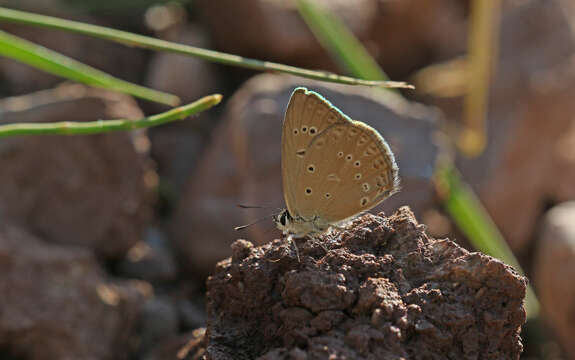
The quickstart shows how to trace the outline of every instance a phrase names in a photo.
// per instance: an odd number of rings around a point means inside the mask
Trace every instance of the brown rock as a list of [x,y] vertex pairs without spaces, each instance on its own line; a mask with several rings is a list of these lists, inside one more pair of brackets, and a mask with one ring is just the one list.
[[86,249],[48,244],[14,226],[4,225],[0,229],[0,292],[2,296],[0,303],[0,344],[17,358],[34,359],[123,359],[129,351],[128,339],[134,326],[137,312],[149,288],[146,284],[135,282],[112,283],[107,281],[92,253]]
[[527,281],[508,266],[486,255],[468,252],[450,240],[438,240],[428,237],[406,206],[388,218],[367,214],[357,219],[346,229],[311,240],[296,239],[301,261],[297,259],[293,245],[284,240],[275,240],[256,249],[241,241],[235,243],[236,248],[247,245],[245,256],[222,261],[208,281],[208,325],[206,335],[208,359],[235,359],[244,358],[273,359],[323,359],[328,358],[367,359],[436,358],[479,359],[518,359],[522,349],[519,333],[525,320],[523,305]]
[[543,221],[542,230],[536,255],[535,280],[538,292],[538,297],[542,305],[542,310],[548,323],[554,330],[566,351],[571,357],[575,357],[575,345],[572,340],[575,335],[575,326],[573,317],[568,314],[575,314],[575,264],[575,228],[574,224],[575,214],[575,202],[571,201],[556,206],[547,212]]
[[450,0],[429,0],[425,1],[411,0],[394,1],[378,0],[376,10],[373,16],[376,20],[371,23],[369,33],[364,42],[369,48],[384,70],[389,74],[393,74],[395,79],[402,79],[424,66],[456,56],[465,52],[467,48],[467,16],[466,1]]
[[[215,133],[211,145],[206,151],[177,211],[174,225],[174,236],[187,265],[207,274],[215,262],[229,255],[229,239],[235,236],[233,228],[238,225],[249,223],[263,216],[270,217],[260,225],[250,227],[248,231],[253,241],[261,244],[270,238],[264,233],[274,228],[270,215],[283,205],[281,185],[281,129],[285,109],[294,88],[302,85],[318,91],[350,117],[364,121],[379,130],[392,147],[399,165],[402,191],[384,202],[383,209],[392,209],[409,202],[417,214],[430,205],[435,195],[430,180],[437,150],[431,139],[436,127],[436,111],[404,100],[393,94],[374,91],[368,88],[328,85],[287,77],[272,75],[261,75],[251,80],[235,94],[226,107],[225,119]],[[263,210],[238,209],[236,204],[253,204],[271,207]]]
[[[151,212],[150,185],[154,184],[154,175],[150,170],[147,155],[147,139],[143,132],[121,132],[84,136],[22,136],[3,139],[0,149],[0,161],[2,165],[2,174],[0,178],[0,213],[3,220],[15,222],[50,242],[88,246],[103,256],[120,257],[140,239],[145,223]],[[4,99],[0,105],[3,110],[1,123],[68,121],[93,121],[100,119],[141,117],[142,113],[130,97],[101,90],[89,89],[79,85],[71,85],[20,97]]]

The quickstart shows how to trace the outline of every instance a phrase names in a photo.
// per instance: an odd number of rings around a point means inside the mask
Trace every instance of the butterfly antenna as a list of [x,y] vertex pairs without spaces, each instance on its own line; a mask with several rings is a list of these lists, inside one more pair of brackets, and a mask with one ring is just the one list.
[[240,204],[235,205],[240,208],[249,209],[256,208],[260,209],[258,208],[263,208],[263,206],[250,205]]
[[241,204],[237,204],[237,207],[247,209],[267,209],[271,208],[271,206],[267,206],[251,205]]
[[265,220],[269,219],[270,215],[263,217],[256,220],[252,222],[245,225],[234,227],[234,231],[235,229],[237,231],[242,230],[248,227],[256,224],[264,220]]

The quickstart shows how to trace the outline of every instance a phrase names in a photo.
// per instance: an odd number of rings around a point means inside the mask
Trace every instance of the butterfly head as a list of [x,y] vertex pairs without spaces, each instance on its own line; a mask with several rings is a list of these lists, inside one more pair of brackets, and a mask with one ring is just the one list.
[[274,221],[279,230],[285,233],[288,232],[291,228],[291,224],[293,220],[288,210],[284,208],[279,214],[274,217]]

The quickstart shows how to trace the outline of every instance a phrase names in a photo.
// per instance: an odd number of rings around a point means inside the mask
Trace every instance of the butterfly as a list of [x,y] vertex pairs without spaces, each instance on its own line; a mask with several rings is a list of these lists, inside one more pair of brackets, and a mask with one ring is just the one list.
[[371,209],[399,190],[398,168],[393,154],[388,144],[376,130],[362,122],[352,120],[319,94],[299,86],[292,93],[285,115],[282,132],[282,149],[281,158],[283,186],[286,209],[280,212],[274,219],[277,227],[285,234],[295,237],[301,237],[326,232],[331,226],[338,226]]

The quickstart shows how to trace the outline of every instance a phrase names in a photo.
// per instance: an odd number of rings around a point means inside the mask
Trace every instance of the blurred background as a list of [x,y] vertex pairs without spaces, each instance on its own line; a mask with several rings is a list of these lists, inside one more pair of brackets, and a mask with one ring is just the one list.
[[[311,1],[336,18],[364,47],[347,52],[313,25],[313,17],[296,0],[186,0],[176,1],[142,0],[2,0],[1,6],[89,23],[257,59],[358,77],[385,76],[365,69],[383,69],[390,79],[414,84],[417,89],[396,91],[336,84],[221,65],[186,56],[136,48],[73,33],[0,21],[0,30],[52,49],[117,77],[179,96],[184,104],[216,92],[225,96],[220,105],[188,120],[137,131],[85,136],[8,137],[0,139],[0,359],[169,359],[205,325],[205,280],[217,262],[231,255],[229,244],[241,237],[260,245],[279,236],[270,217],[283,207],[280,162],[281,122],[291,93],[297,85],[315,89],[352,118],[363,121],[378,129],[390,144],[398,160],[403,190],[376,209],[389,214],[402,205],[409,205],[434,238],[450,238],[472,251],[477,248],[477,232],[500,248],[510,249],[530,281],[542,308],[531,313],[522,334],[525,359],[575,359],[575,135],[575,67],[574,4],[567,0],[508,0],[488,2],[465,0],[405,0]],[[168,110],[167,106],[67,81],[4,57],[0,57],[0,123],[74,121],[122,118],[134,119]],[[441,170],[447,168],[480,203],[456,197]],[[465,207],[476,207],[476,216],[488,215],[476,228]],[[353,68],[354,62],[364,49],[370,63]],[[233,227],[265,218],[238,234]],[[239,209],[236,204],[261,205],[263,209]]]

